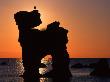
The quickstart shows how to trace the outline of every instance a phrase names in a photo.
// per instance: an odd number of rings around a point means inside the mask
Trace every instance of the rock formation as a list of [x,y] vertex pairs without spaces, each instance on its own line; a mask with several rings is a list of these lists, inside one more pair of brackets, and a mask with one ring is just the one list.
[[36,26],[39,26],[42,22],[40,18],[40,12],[39,14],[38,10],[34,10],[30,12],[25,11],[21,11],[17,12],[14,16],[16,23],[17,26],[18,24],[19,34],[19,41],[22,48],[22,55],[24,70],[25,68],[24,76],[34,77],[39,76],[39,70],[38,70],[40,66],[41,60],[43,57],[49,54],[53,55],[52,56],[53,62],[52,67],[53,65],[53,70],[50,74],[50,76],[55,77],[70,77],[71,75],[70,71],[69,70],[69,54],[68,54],[66,45],[68,41],[68,37],[67,36],[68,30],[64,29],[63,27],[59,27],[60,24],[61,23],[56,21],[48,25],[47,24],[47,29],[45,31],[41,31],[37,29],[32,29]]
[[105,77],[110,76],[110,70],[108,62],[106,58],[101,58],[103,59],[100,59],[98,63],[97,62],[95,68],[90,74],[90,75],[95,76],[101,76]]

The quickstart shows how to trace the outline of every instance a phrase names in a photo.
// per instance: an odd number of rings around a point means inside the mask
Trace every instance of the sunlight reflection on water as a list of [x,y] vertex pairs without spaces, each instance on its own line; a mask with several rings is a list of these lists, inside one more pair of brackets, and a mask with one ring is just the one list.
[[52,82],[52,79],[46,78],[40,78],[40,82]]

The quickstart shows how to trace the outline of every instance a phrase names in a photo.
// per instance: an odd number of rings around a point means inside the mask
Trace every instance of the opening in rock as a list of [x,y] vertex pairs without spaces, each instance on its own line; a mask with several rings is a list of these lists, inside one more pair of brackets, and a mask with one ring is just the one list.
[[50,55],[46,55],[45,57],[41,59],[41,64],[39,69],[39,73],[43,75],[44,74],[51,71],[52,69],[52,56]]

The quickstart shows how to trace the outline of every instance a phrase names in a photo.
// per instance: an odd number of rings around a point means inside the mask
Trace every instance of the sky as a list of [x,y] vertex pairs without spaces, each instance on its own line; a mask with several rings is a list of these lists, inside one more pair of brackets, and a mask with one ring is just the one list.
[[69,54],[71,58],[110,58],[110,0],[0,0],[0,57],[2,58],[6,57],[5,58],[13,57],[11,58],[20,58],[22,57],[20,44],[18,42],[18,31],[17,26],[14,19],[14,14],[19,11],[32,11],[35,5],[41,14],[41,18],[43,23],[38,27],[41,29],[45,28],[47,24],[48,24],[56,20],[60,21],[62,27],[69,30],[68,37],[69,41],[67,45],[67,49]]

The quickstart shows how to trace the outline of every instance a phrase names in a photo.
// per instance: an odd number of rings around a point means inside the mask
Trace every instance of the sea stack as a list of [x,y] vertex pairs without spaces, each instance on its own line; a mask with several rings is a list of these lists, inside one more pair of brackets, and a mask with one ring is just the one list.
[[[50,54],[52,57],[52,62],[53,70],[50,76],[54,77],[67,78],[72,76],[70,71],[69,68],[69,60],[70,62],[68,51],[67,53],[67,48],[66,44],[68,43],[68,38],[67,36],[68,30],[63,28],[64,27],[60,27],[60,22],[56,21],[51,23],[47,25],[47,29],[43,31],[41,31],[37,29],[33,28],[39,26],[42,22],[40,18],[41,15],[40,14],[38,11],[39,10],[34,10],[30,12],[24,11],[20,11],[14,14],[15,22],[16,20],[16,25],[18,25],[19,34],[19,38],[18,40],[22,48],[22,57],[24,69],[24,77],[28,78],[32,78],[41,77],[40,73],[39,75],[39,70],[41,63],[41,59],[47,55]],[[36,8],[37,7],[33,8],[36,9]],[[48,73],[47,75],[49,75]]]
[[110,76],[110,71],[109,64],[106,58],[102,58],[102,60],[101,58],[97,64],[96,63],[95,69],[89,74],[92,76],[100,76],[105,77]]

